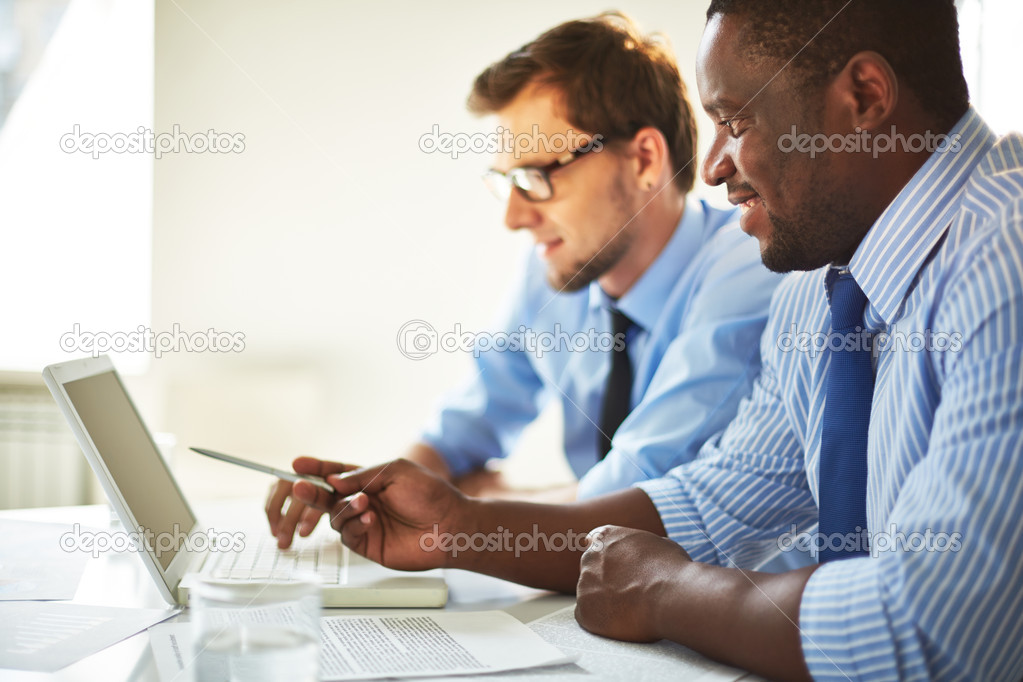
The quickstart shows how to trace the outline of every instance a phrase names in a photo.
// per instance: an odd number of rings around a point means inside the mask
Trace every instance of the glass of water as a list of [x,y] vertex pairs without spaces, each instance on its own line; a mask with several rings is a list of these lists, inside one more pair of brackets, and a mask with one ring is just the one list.
[[316,575],[300,573],[253,583],[201,578],[190,589],[190,598],[195,676],[196,682],[255,682],[285,679],[296,682],[315,682],[319,678],[321,586]]

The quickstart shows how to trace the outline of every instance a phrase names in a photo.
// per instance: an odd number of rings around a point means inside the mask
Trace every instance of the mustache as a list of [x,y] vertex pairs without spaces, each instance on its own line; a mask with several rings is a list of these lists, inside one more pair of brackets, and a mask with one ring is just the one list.
[[752,186],[747,183],[741,183],[733,185],[726,183],[729,196],[738,195],[755,194],[760,195]]

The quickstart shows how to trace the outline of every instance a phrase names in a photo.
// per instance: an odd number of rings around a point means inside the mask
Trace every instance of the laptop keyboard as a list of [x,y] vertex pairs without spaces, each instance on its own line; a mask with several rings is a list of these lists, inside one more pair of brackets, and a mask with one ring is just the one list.
[[285,577],[297,571],[316,573],[324,585],[343,584],[347,577],[347,562],[342,560],[348,556],[339,541],[318,542],[304,545],[299,543],[287,550],[278,550],[275,538],[266,534],[248,534],[246,540],[259,540],[247,542],[244,549],[238,552],[210,552],[200,572],[218,579],[239,580],[256,580]]

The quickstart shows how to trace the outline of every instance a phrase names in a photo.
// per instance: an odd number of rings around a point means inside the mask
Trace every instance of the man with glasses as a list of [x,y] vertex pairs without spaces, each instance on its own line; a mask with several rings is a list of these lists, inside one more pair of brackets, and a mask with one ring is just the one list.
[[[494,497],[518,495],[484,467],[488,460],[507,456],[525,426],[551,401],[562,407],[566,458],[580,481],[577,489],[548,491],[547,499],[586,498],[658,476],[694,456],[701,444],[728,423],[759,372],[758,345],[772,291],[780,279],[761,265],[757,243],[739,230],[734,210],[719,210],[686,196],[694,185],[696,124],[670,47],[658,39],[641,34],[631,21],[617,13],[560,25],[484,70],[476,80],[467,105],[478,115],[495,114],[509,144],[499,152],[484,181],[506,205],[506,227],[529,232],[535,244],[525,259],[519,280],[492,331],[520,344],[517,348],[480,350],[472,378],[447,398],[406,458],[433,470],[471,494]],[[294,503],[281,515],[292,486],[281,481],[268,498],[267,513],[280,546],[289,546],[296,528],[302,536],[310,533],[321,513]]]

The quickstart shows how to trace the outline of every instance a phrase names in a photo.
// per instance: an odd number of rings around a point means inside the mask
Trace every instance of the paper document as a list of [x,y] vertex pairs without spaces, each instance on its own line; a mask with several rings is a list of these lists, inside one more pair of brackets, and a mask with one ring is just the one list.
[[[320,679],[330,681],[477,674],[567,663],[574,660],[546,642],[514,617],[502,611],[482,612],[438,612],[427,615],[383,616],[334,616],[321,618],[321,640]],[[166,682],[193,679],[193,660],[191,629],[189,623],[172,623],[150,628],[150,639],[160,676]]]
[[47,672],[53,672],[129,637],[176,614],[179,610],[113,608],[55,602],[0,602],[0,668]]
[[502,673],[487,679],[521,682],[597,682],[601,681],[658,682],[673,680],[681,682],[733,682],[741,678],[744,682],[758,679],[742,671],[716,663],[683,646],[665,641],[643,644],[622,642],[593,635],[582,629],[574,618],[574,605],[529,623],[528,627],[567,654],[574,654],[578,657],[575,664],[542,670],[526,670]]
[[72,531],[72,526],[26,521],[0,520],[0,535],[4,540],[0,553],[0,601],[17,600],[69,600],[74,598],[86,563],[90,557],[90,553],[78,551],[67,551],[75,548],[63,537]]

